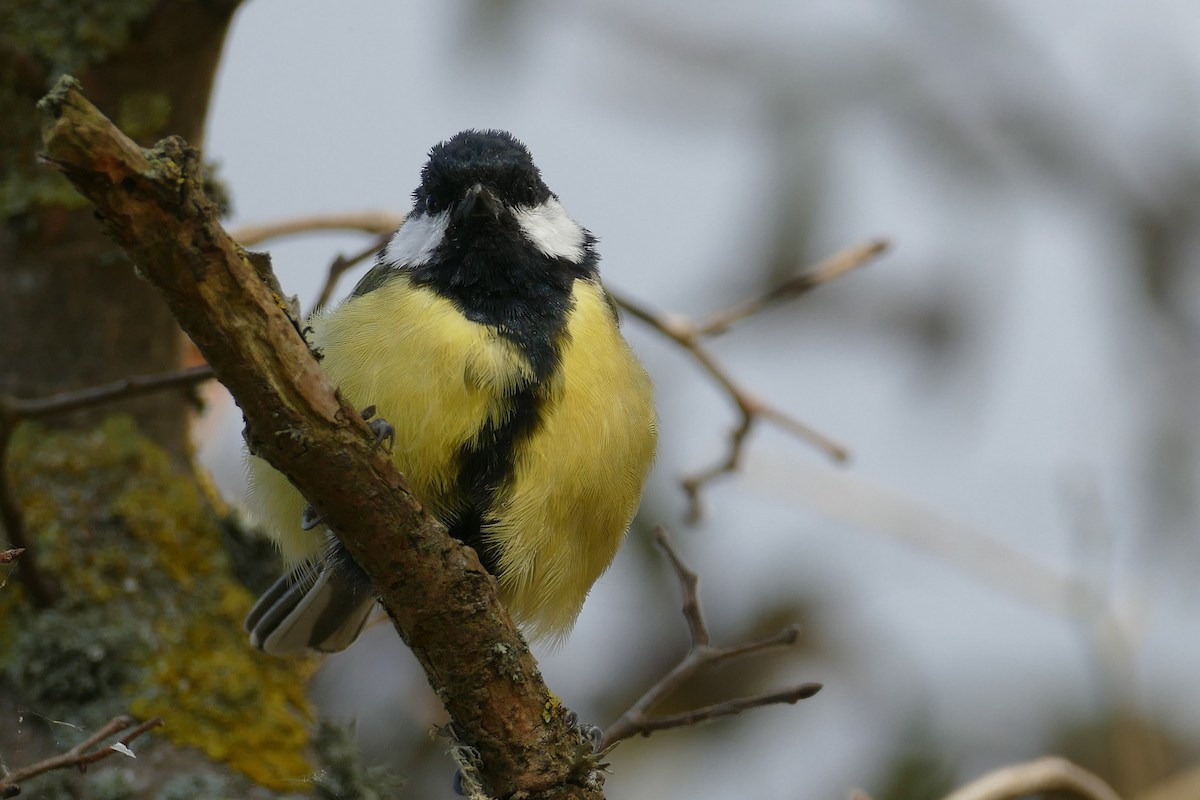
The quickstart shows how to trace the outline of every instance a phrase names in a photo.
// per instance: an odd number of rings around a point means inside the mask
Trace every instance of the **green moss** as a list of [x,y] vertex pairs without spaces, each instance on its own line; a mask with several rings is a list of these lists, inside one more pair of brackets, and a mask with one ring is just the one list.
[[402,777],[385,767],[364,767],[355,738],[355,727],[353,723],[341,724],[323,720],[318,729],[314,743],[318,757],[323,767],[315,782],[317,796],[328,800],[377,800],[396,796],[404,782]]
[[106,618],[111,612],[106,608],[94,607],[72,610],[52,609],[28,618],[25,624],[13,631],[13,640],[5,660],[5,677],[10,684],[25,689],[24,699],[41,714],[57,719],[71,719],[87,727],[98,726],[124,710],[121,689],[137,677],[136,659],[144,658],[151,641],[147,631],[137,631],[136,626],[112,625]]
[[160,91],[140,90],[131,90],[122,95],[119,101],[115,121],[118,127],[131,138],[144,141],[162,135],[170,119],[172,108],[171,100],[168,94]]
[[184,774],[171,779],[156,796],[154,800],[210,800],[230,796],[229,788],[227,782],[217,776],[202,774]]
[[[88,65],[102,61],[125,47],[139,24],[156,4],[153,0],[5,0],[0,5],[0,28],[8,41],[17,43],[34,64],[45,65],[50,76],[66,73],[82,73]],[[0,220],[15,216],[38,206],[57,206],[69,209],[83,208],[86,203],[62,176],[38,165],[35,155],[40,149],[40,120],[28,87],[23,87],[13,63],[0,67],[0,119],[4,120],[3,145],[0,149]],[[134,106],[145,107],[147,103],[135,101]]]
[[136,796],[133,777],[129,768],[111,768],[100,771],[90,782],[89,789],[89,796],[95,800],[135,800]]
[[18,430],[9,452],[9,472],[31,536],[31,550],[45,572],[56,580],[64,597],[51,611],[37,613],[23,603],[18,581],[10,581],[0,596],[0,668],[24,692],[66,712],[62,719],[79,719],[84,704],[95,702],[98,717],[125,709],[139,718],[162,716],[167,724],[153,734],[198,749],[268,787],[291,790],[311,772],[306,756],[310,715],[303,684],[315,665],[314,660],[287,661],[268,657],[251,649],[240,624],[253,599],[233,574],[217,522],[195,479],[173,472],[166,455],[122,416],[86,432],[53,432],[27,425]]
[[2,137],[5,146],[0,147],[0,219],[6,219],[21,213],[36,205],[55,205],[67,208],[80,208],[88,203],[60,174],[38,164],[35,155],[40,147],[40,125],[31,98],[19,91],[11,69],[0,68],[0,119],[4,119]]
[[156,5],[156,0],[5,0],[0,6],[0,27],[10,39],[21,43],[38,57],[51,63],[53,72],[77,72],[87,65],[101,60],[125,47],[136,27]]
[[229,218],[233,212],[233,206],[232,193],[228,185],[220,175],[221,162],[210,160],[204,162],[204,169],[203,190],[208,199],[215,205],[218,218],[224,220]]

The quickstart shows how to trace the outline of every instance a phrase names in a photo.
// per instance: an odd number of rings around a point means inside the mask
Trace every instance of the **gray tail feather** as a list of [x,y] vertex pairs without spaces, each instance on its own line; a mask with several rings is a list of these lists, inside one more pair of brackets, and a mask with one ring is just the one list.
[[313,581],[299,571],[281,577],[258,600],[247,616],[245,627],[254,646],[272,655],[284,655],[309,649],[330,653],[344,650],[357,639],[374,607],[375,599],[369,591],[363,591],[352,581],[340,580],[334,570],[322,570]]

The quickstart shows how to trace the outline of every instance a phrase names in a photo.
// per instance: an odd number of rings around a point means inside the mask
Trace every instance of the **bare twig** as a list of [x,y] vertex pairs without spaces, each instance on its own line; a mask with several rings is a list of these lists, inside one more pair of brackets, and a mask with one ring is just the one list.
[[750,708],[783,703],[792,704],[815,695],[822,687],[817,683],[803,683],[784,690],[739,698],[672,715],[649,716],[650,709],[676,691],[701,669],[716,663],[773,648],[791,646],[799,637],[799,626],[788,626],[775,635],[727,647],[713,647],[710,642],[710,636],[699,599],[697,574],[686,565],[675,551],[666,530],[660,526],[655,532],[656,541],[672,565],[680,582],[683,598],[682,612],[688,625],[691,643],[688,653],[670,672],[656,683],[604,732],[601,750],[607,751],[624,739],[637,735],[648,736],[655,731],[698,724],[716,718],[738,714]]
[[[26,551],[30,545],[22,513],[8,480],[7,453],[13,433],[20,422],[63,414],[83,408],[173,388],[190,386],[214,377],[211,369],[207,364],[154,375],[133,376],[98,386],[58,393],[41,398],[16,398],[0,395],[0,519],[3,523],[7,539],[19,550]],[[18,576],[35,606],[45,608],[53,604],[56,594],[52,584],[40,570],[32,552],[19,561]]]
[[947,795],[943,800],[1011,800],[1035,793],[1055,791],[1072,793],[1086,800],[1121,800],[1116,792],[1096,775],[1061,757],[1051,756],[999,769],[981,777]]
[[758,297],[749,299],[714,314],[698,326],[698,333],[707,336],[715,336],[726,332],[733,324],[755,314],[774,302],[795,298],[837,278],[883,254],[891,245],[886,239],[876,239],[852,246],[841,251],[770,290]]
[[11,563],[21,556],[26,550],[25,548],[13,548],[1,551],[0,552],[0,564]]
[[331,299],[337,283],[345,272],[378,253],[391,236],[391,231],[372,240],[371,244],[367,247],[350,256],[338,255],[331,264],[324,284],[314,304],[314,311],[326,306]]
[[845,250],[815,267],[759,296],[734,305],[727,310],[715,313],[705,323],[697,324],[682,315],[657,312],[630,297],[614,294],[615,301],[629,314],[650,326],[687,351],[737,407],[740,418],[729,434],[728,445],[724,458],[711,466],[682,477],[681,484],[689,500],[688,519],[695,522],[701,515],[700,492],[712,481],[737,469],[741,461],[748,436],[760,419],[768,420],[820,450],[837,462],[846,462],[851,455],[847,447],[743,389],[705,346],[702,339],[724,333],[735,323],[763,309],[772,302],[798,296],[828,282],[869,261],[886,250],[887,242],[875,240]]
[[328,231],[348,230],[380,235],[394,231],[403,221],[404,215],[386,211],[363,211],[348,213],[334,213],[297,217],[240,227],[230,232],[230,237],[244,247],[253,247],[267,240],[305,233]]
[[269,240],[322,231],[357,231],[376,235],[368,247],[350,256],[338,255],[331,264],[324,284],[313,307],[318,310],[328,304],[337,282],[346,271],[374,255],[386,244],[388,238],[403,222],[406,215],[383,211],[366,211],[350,213],[336,213],[290,218],[241,227],[231,232],[230,236],[245,247],[255,246]]
[[189,387],[213,378],[213,370],[206,364],[149,375],[131,376],[104,384],[77,390],[65,391],[39,398],[23,399],[0,396],[0,419],[6,421],[10,419],[23,420],[42,418],[103,404],[175,388]]
[[[0,797],[7,798],[15,797],[21,793],[20,784],[32,778],[53,770],[75,767],[84,773],[88,766],[106,758],[116,752],[125,752],[132,756],[127,747],[133,740],[153,729],[163,725],[163,720],[158,717],[139,723],[132,717],[123,715],[112,719],[98,731],[66,752],[9,772],[0,778]],[[115,743],[100,747],[101,742],[116,734],[126,730],[130,731]]]

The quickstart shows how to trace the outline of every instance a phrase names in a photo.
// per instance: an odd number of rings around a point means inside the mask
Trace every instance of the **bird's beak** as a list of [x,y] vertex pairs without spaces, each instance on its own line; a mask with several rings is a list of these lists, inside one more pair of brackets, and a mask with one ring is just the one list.
[[481,183],[477,183],[467,191],[464,198],[458,203],[453,212],[454,218],[459,221],[464,221],[470,218],[498,218],[502,209],[502,204],[498,197],[488,188]]

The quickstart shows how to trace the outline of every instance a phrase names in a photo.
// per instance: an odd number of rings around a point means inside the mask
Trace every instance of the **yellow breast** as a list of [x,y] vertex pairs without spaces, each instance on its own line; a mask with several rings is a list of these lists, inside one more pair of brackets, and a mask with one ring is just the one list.
[[[484,536],[497,554],[497,576],[510,609],[534,637],[558,636],[569,630],[593,582],[609,565],[636,509],[655,448],[655,419],[650,381],[618,330],[601,288],[597,284],[577,279],[573,293],[574,303],[560,345],[560,367],[543,399],[541,422],[530,436],[517,446],[513,471],[483,527]],[[491,327],[468,321],[451,302],[399,274],[376,290],[353,298],[312,320],[312,342],[325,354],[322,364],[348,400],[359,407],[371,405],[396,428],[394,460],[421,501],[439,516],[452,515],[458,453],[489,420],[497,424],[513,388],[533,379],[532,366],[517,347]],[[324,535],[298,527],[304,502],[288,481],[263,462],[250,458],[251,499],[290,564],[318,557],[324,546]]]

